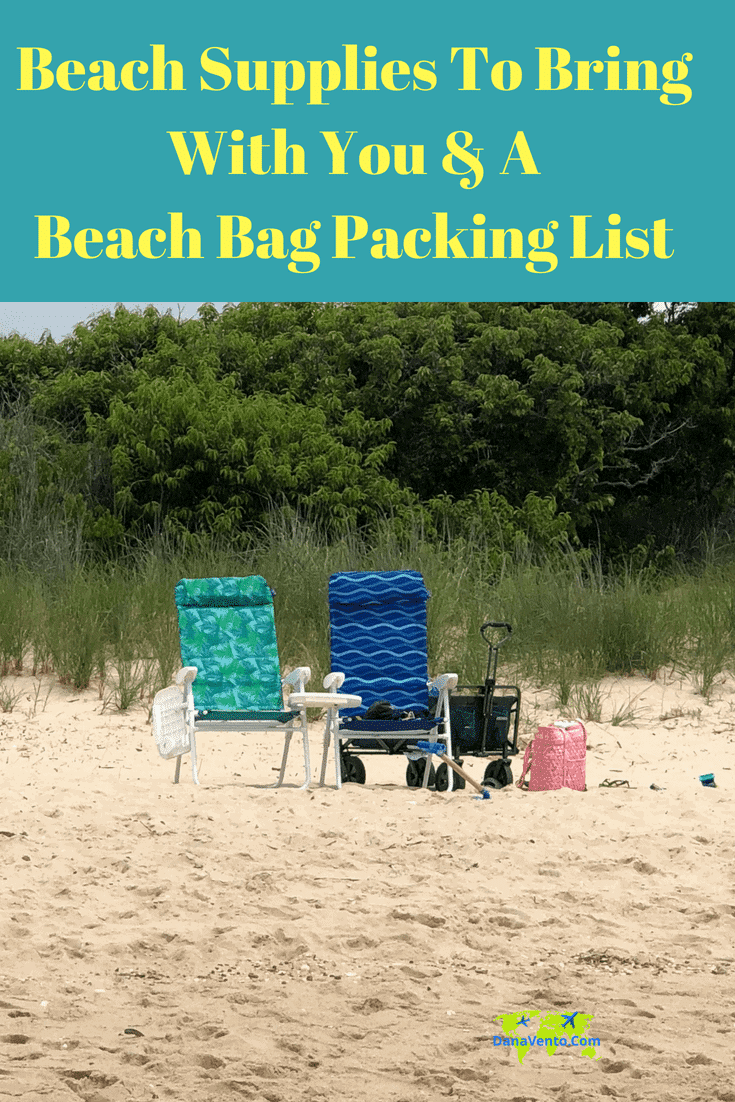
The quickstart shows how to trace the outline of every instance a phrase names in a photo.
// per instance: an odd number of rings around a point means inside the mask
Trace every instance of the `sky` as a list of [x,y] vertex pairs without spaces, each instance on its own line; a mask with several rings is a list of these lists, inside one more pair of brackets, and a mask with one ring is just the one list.
[[[104,310],[113,310],[117,304],[113,302],[0,302],[0,338],[15,332],[34,341],[39,340],[47,329],[57,342],[70,334],[77,323],[84,322]],[[174,317],[195,317],[201,302],[124,302],[124,306],[129,309],[144,308],[151,304],[162,313],[171,310]],[[227,303],[215,301],[216,310],[221,310]],[[663,303],[655,303],[656,308],[661,308]]]
[[[0,336],[6,336],[15,332],[36,342],[48,329],[56,342],[71,334],[75,324],[85,322],[92,316],[104,310],[113,310],[117,304],[113,302],[0,302]],[[157,302],[150,304],[145,302],[124,302],[124,306],[129,309],[142,308],[152,305],[162,313],[170,309],[175,317],[195,317],[201,302]],[[220,311],[226,303],[216,301],[214,305]]]

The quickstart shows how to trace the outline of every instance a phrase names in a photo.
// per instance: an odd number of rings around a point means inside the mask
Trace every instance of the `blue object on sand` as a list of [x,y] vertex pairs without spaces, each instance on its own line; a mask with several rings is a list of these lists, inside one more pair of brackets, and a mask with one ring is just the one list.
[[446,753],[447,748],[445,744],[439,742],[421,741],[417,741],[416,744],[417,749],[426,754],[431,755],[436,754],[456,772],[472,785],[480,794],[473,799],[491,800],[491,795],[487,788],[481,786],[460,768]]
[[446,745],[442,743],[425,741],[417,741],[416,745],[418,749],[425,753],[441,755],[446,753]]
[[701,784],[706,787],[717,787],[716,782],[715,784],[714,774],[710,773],[708,774],[704,774],[699,777]]

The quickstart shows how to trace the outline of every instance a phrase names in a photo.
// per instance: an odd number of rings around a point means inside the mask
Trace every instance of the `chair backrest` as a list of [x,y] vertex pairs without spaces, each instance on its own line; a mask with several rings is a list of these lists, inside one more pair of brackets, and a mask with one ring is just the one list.
[[275,629],[272,591],[261,576],[242,578],[183,579],[175,586],[175,599],[178,612],[182,665],[197,667],[198,675],[192,686],[197,710],[257,710],[282,708],[280,670]]
[[399,709],[426,708],[428,697],[426,603],[429,596],[421,574],[415,571],[387,571],[383,572],[345,572],[333,574],[329,582],[329,593],[332,669],[346,674],[342,692],[361,694],[364,708],[383,698]]

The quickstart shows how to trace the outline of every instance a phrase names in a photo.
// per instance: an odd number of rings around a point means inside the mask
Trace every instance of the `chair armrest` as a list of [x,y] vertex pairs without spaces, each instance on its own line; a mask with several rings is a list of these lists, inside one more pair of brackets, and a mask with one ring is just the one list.
[[304,692],[304,687],[310,679],[311,675],[311,669],[308,666],[298,667],[282,678],[282,686],[291,685],[300,692]]
[[458,675],[453,673],[448,673],[435,678],[428,683],[428,688],[437,690],[440,693],[444,691],[453,689],[457,686],[458,680]]
[[337,709],[351,707],[360,707],[362,703],[362,698],[356,695],[325,692],[298,692],[288,695],[288,705],[298,707],[312,707]]
[[174,679],[175,683],[182,691],[184,714],[186,724],[192,730],[195,722],[195,709],[192,685],[197,676],[198,672],[197,668],[193,666],[188,666],[180,669],[176,674]]
[[323,681],[324,688],[329,692],[335,692],[340,689],[345,679],[345,674],[341,672],[331,672],[326,675]]

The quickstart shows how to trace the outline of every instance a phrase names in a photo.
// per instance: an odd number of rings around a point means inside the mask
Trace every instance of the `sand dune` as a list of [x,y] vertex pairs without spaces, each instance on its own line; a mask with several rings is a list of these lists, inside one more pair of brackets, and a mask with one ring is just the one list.
[[[31,680],[11,680],[21,695],[13,711],[0,715],[0,1099],[141,1102],[148,1099],[396,1102],[471,1097],[507,1102],[612,1098],[735,1102],[735,879],[733,683],[719,685],[709,703],[680,681],[606,681],[603,718],[630,703],[636,724],[589,723],[588,792],[527,793],[512,787],[479,802],[467,790],[447,795],[405,788],[403,758],[366,758],[368,785],[297,791],[298,746],[288,787],[264,791],[279,758],[279,740],[214,736],[201,740],[201,787],[195,789],[185,766],[181,785],[172,786],[173,764],[158,758],[144,708],[123,715],[103,710],[96,693],[71,693],[57,686],[35,708]],[[494,1044],[497,1014],[531,1009],[595,1015],[588,1033],[601,1039],[593,1060],[570,1048],[526,1053]],[[547,696],[528,693],[523,709],[529,728],[555,717]],[[719,787],[703,789],[697,777],[714,771]],[[485,762],[469,757],[466,767],[480,780]],[[598,788],[607,778],[628,780],[631,788]],[[322,729],[313,724],[313,757],[318,758]]]

